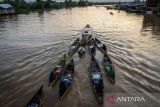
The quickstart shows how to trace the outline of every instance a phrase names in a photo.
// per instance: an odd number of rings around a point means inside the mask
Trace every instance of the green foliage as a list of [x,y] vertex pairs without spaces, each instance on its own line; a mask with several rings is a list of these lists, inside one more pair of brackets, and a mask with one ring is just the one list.
[[70,0],[65,0],[64,4],[65,2],[65,7],[68,7],[66,8],[70,7],[74,7],[78,5],[77,2]]
[[45,8],[51,8],[52,7],[51,2],[52,4],[52,0],[46,0],[45,4],[44,5]]
[[78,3],[79,6],[86,6],[88,2],[87,0],[79,0]]
[[81,40],[80,42],[80,46],[84,47],[87,43],[85,42],[87,41]]
[[53,68],[52,72],[56,66],[59,65],[64,67],[66,62],[66,59],[67,57],[65,53],[64,55],[57,59],[57,60],[54,64]]
[[65,6],[65,4],[63,3],[55,3],[53,4],[52,5],[53,10],[54,9],[58,9],[66,7]]
[[84,6],[88,5],[88,1],[86,0],[79,0],[78,2],[71,0],[65,0],[65,2],[63,3],[56,2],[51,0],[41,1],[43,0],[35,0],[37,1],[33,4],[30,4],[26,2],[23,0],[15,0],[15,2],[14,2],[10,0],[5,0],[1,3],[5,3],[10,4],[15,7],[17,13],[27,13],[32,10],[37,10],[52,9],[56,9],[65,8],[65,7],[67,8],[79,6]]
[[36,3],[36,9],[44,9],[44,4],[42,0],[37,0]]

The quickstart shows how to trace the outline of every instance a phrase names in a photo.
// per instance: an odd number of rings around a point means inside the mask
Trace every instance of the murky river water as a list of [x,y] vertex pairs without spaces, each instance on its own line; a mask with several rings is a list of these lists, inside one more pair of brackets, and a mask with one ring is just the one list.
[[[98,105],[93,95],[88,78],[87,71],[88,64],[87,55],[84,58],[84,60],[79,60],[76,55],[74,56],[76,64],[75,82],[71,92],[61,104],[57,103],[58,99],[58,85],[51,89],[47,89],[48,75],[54,63],[59,56],[66,52],[71,42],[79,35],[80,31],[86,24],[90,24],[94,29],[96,35],[101,41],[107,45],[108,52],[115,66],[116,74],[116,86],[112,85],[107,79],[104,79],[105,83],[105,92],[128,92],[132,93],[137,92],[143,92],[149,95],[150,92],[155,93],[160,93],[160,21],[159,17],[147,15],[146,16],[127,13],[122,11],[119,13],[115,10],[108,10],[103,7],[89,7],[85,8],[79,8],[55,10],[42,13],[31,13],[27,15],[5,16],[0,16],[0,107],[24,107],[39,87],[43,84],[46,86],[47,93],[45,96],[45,102],[44,106],[49,107],[57,106],[66,107],[73,107],[88,106],[97,107]],[[101,58],[97,55],[98,62],[101,62]],[[114,12],[114,16],[109,14],[110,11]]]

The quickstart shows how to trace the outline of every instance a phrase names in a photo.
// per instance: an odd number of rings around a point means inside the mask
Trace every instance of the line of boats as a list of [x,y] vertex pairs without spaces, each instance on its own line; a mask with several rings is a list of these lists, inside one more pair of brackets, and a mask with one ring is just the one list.
[[[80,58],[82,58],[85,54],[86,52],[84,47],[88,47],[89,52],[91,59],[90,65],[88,70],[89,72],[89,77],[91,84],[91,86],[99,103],[99,104],[103,104],[103,91],[104,87],[103,82],[103,78],[101,70],[97,61],[95,57],[96,53],[96,48],[100,50],[104,56],[103,59],[102,64],[105,71],[110,80],[114,85],[115,83],[115,72],[113,64],[109,57],[107,53],[107,49],[105,45],[97,38],[93,38],[92,36],[93,34],[93,30],[88,24],[82,31],[82,38],[81,40],[78,38],[73,42],[69,49],[69,53],[65,54],[60,58],[59,59],[55,65],[54,69],[50,72],[49,77],[49,87],[50,87],[54,86],[60,79],[59,86],[59,101],[62,101],[65,96],[69,93],[72,88],[73,83],[74,71],[74,67],[75,65],[72,56],[77,52]],[[31,99],[27,105],[27,107],[42,107],[43,103],[42,99],[43,95],[43,86],[41,86],[37,92]]]

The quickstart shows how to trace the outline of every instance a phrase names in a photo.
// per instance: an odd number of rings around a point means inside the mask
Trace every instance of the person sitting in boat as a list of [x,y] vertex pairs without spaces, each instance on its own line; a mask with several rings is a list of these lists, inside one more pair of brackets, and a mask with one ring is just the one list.
[[64,82],[66,86],[69,86],[71,84],[71,80],[69,79],[64,79]]
[[91,75],[91,80],[94,85],[96,81],[102,82],[103,80],[102,75],[97,73]]
[[70,85],[72,81],[72,77],[71,74],[66,74],[65,76],[61,78],[61,82],[64,82],[66,85]]
[[59,93],[60,97],[63,95],[66,90],[67,89],[66,84],[64,81],[64,76],[62,76],[60,82],[59,89]]
[[84,27],[87,28],[91,28],[89,24],[88,24]]
[[71,85],[72,80],[71,79],[71,75],[67,74],[69,75],[63,76],[61,77],[60,81],[59,90],[60,88],[59,92],[60,96],[63,95],[64,92],[66,91],[67,87]]
[[71,48],[70,49],[74,51],[76,47],[75,46],[71,46]]
[[57,66],[55,69],[55,74],[56,76],[61,74],[61,66]]
[[91,76],[91,80],[93,85],[95,89],[99,92],[103,89],[103,79],[101,74],[95,73],[97,74],[92,74]]

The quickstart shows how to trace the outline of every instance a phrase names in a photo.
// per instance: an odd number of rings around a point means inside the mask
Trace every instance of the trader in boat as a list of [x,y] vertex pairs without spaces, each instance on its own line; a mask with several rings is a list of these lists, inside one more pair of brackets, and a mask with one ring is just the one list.
[[65,76],[62,76],[60,80],[60,84],[59,88],[60,88],[59,92],[60,96],[62,96],[70,85],[71,85],[72,81],[71,79],[71,75],[69,74]]
[[101,92],[103,89],[104,88],[103,83],[103,79],[101,74],[95,73],[97,74],[92,74],[91,76],[91,80],[93,85],[97,92],[97,93],[101,93]]

